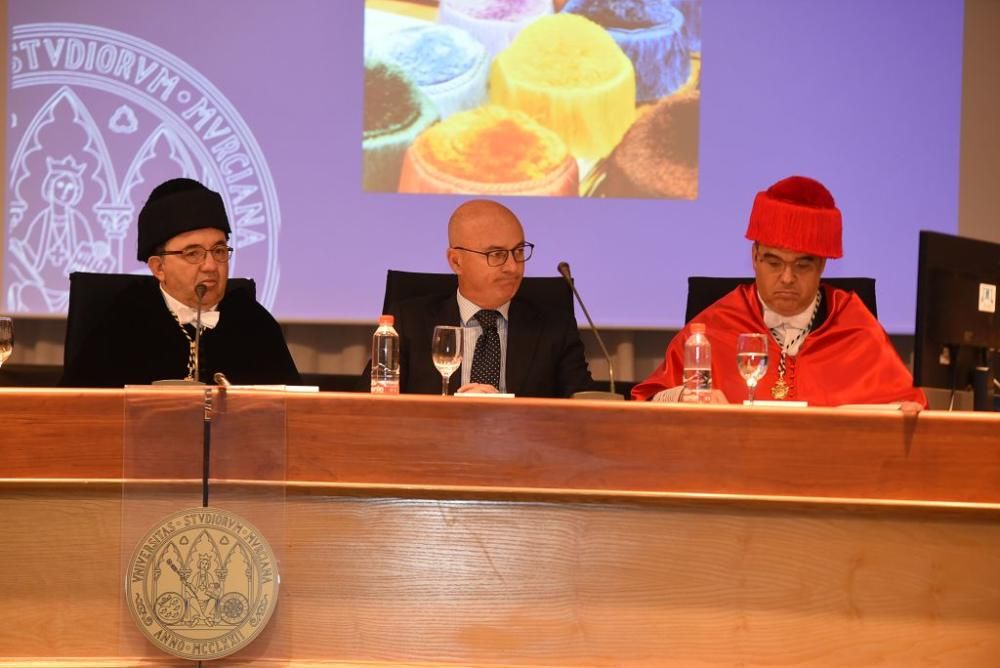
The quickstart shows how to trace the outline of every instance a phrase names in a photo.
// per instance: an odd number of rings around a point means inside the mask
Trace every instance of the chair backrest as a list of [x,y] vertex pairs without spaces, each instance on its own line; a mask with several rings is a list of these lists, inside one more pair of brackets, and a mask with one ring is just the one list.
[[[457,290],[457,275],[450,273],[426,273],[389,270],[387,274],[385,293],[382,313],[388,313],[390,305],[415,297],[431,295],[445,295],[453,293]],[[550,308],[567,309],[570,314],[574,313],[574,308],[572,291],[563,277],[525,277],[517,294],[538,306]]]
[[[693,276],[688,278],[688,290],[685,319],[688,322],[706,308],[742,284],[754,283],[754,277],[711,277]],[[875,279],[864,277],[839,277],[837,278],[825,278],[821,281],[837,288],[855,292],[877,319]]]
[[[72,272],[70,276],[70,294],[64,354],[64,365],[75,359],[77,355],[88,353],[82,349],[86,341],[119,296],[128,288],[146,283],[156,283],[156,278],[151,275],[135,274],[113,274],[82,272]],[[252,296],[256,299],[256,288],[254,279],[244,278],[230,278],[227,283],[227,294],[236,290],[249,290]]]

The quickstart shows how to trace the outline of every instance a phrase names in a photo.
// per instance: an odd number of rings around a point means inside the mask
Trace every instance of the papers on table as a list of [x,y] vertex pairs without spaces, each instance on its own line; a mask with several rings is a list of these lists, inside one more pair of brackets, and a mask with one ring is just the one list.
[[899,403],[891,403],[887,404],[845,404],[837,406],[836,408],[843,409],[863,410],[874,411],[899,411],[901,407]]
[[[804,401],[780,400],[755,400],[751,407],[768,408],[780,407],[789,408],[804,408],[808,407],[808,402]],[[742,405],[750,407],[751,405],[749,400],[744,400]]]
[[464,392],[452,394],[453,397],[474,398],[487,398],[508,399],[515,398],[515,395],[511,393],[496,393],[474,392]]
[[188,390],[195,389],[202,390],[207,387],[221,387],[227,389],[238,390],[283,391],[301,393],[308,393],[319,392],[319,387],[314,385],[310,386],[282,385],[278,384],[270,385],[242,385],[232,384],[227,386],[207,385],[203,383],[195,383],[187,381],[157,381],[150,385],[125,385],[126,389],[133,390],[137,389],[168,390]]

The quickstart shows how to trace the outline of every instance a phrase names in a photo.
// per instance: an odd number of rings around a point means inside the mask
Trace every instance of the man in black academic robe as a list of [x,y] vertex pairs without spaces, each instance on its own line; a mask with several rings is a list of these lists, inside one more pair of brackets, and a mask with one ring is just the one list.
[[[135,284],[122,291],[73,360],[67,360],[61,385],[88,387],[120,387],[127,384],[147,384],[157,380],[194,379],[196,365],[200,381],[212,383],[215,372],[222,372],[232,384],[299,384],[299,376],[278,324],[246,287],[227,291],[229,260],[233,251],[227,244],[230,228],[221,196],[190,179],[172,179],[154,189],[140,213],[138,227],[138,259],[148,264],[157,282]],[[200,303],[202,330],[199,338],[195,330]]]
[[[125,290],[112,307],[104,322],[96,327],[77,360],[66,367],[61,384],[65,386],[92,387],[121,387],[127,384],[149,384],[156,380],[185,378],[188,372],[190,345],[188,336],[194,338],[194,324],[186,324],[187,336],[163,301],[158,284],[136,284]],[[254,298],[249,287],[240,287],[228,292],[218,306],[219,322],[213,329],[205,328],[200,338],[200,380],[211,384],[215,372],[222,372],[232,384],[300,384],[299,376],[276,321]]]

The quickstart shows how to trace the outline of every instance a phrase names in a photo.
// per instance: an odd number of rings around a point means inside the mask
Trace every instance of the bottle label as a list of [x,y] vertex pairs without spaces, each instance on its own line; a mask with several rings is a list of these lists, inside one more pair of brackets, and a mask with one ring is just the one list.
[[371,385],[371,393],[375,394],[399,395],[399,387],[398,383],[373,382]]

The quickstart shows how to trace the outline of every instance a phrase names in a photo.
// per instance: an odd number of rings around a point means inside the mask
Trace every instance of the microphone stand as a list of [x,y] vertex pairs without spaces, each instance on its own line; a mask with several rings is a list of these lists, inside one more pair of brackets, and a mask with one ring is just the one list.
[[624,396],[616,392],[612,359],[597,328],[587,310],[572,279],[569,264],[565,262],[560,262],[557,269],[569,285],[589,324],[608,364],[609,374],[609,392],[593,390],[576,392],[571,396],[575,399],[623,401]]
[[[209,507],[209,489],[211,438],[211,425],[213,409],[212,386],[206,386],[204,391],[203,412],[203,461],[202,484],[202,507]],[[200,383],[200,337],[202,330],[202,319],[203,299],[207,289],[203,283],[199,283],[195,287],[197,302],[195,334],[194,369],[195,382]]]
[[213,386],[206,386],[204,392],[203,415],[203,460],[202,483],[202,503],[203,507],[208,507],[209,503],[210,454],[211,450],[211,426],[213,411],[213,403],[212,398]]
[[[202,478],[202,506],[207,508],[209,500],[210,459],[211,443],[211,424],[213,412],[212,386],[205,386],[203,401],[203,455]],[[202,319],[203,299],[208,288],[202,283],[195,285],[195,294],[197,298],[197,305],[195,326],[193,379],[175,380],[163,380],[153,381],[153,385],[178,386],[206,385],[200,379],[200,338],[202,330]]]
[[194,346],[194,361],[193,378],[156,380],[152,381],[152,385],[175,386],[205,385],[200,379],[200,337],[202,329],[202,325],[201,320],[203,299],[208,287],[200,283],[195,286],[195,292],[197,300]]
[[200,338],[202,330],[202,321],[203,299],[207,289],[203,283],[198,283],[195,288],[195,292],[197,300],[195,335],[194,368],[194,380],[200,382]]
[[[211,442],[211,424],[215,410],[212,395],[213,391],[217,387],[209,386],[205,388],[203,408],[204,412],[203,435],[203,460],[202,501],[203,507],[208,507],[209,495],[210,462]],[[222,405],[226,390],[232,385],[222,372],[217,372],[212,376],[220,393],[219,400]]]

